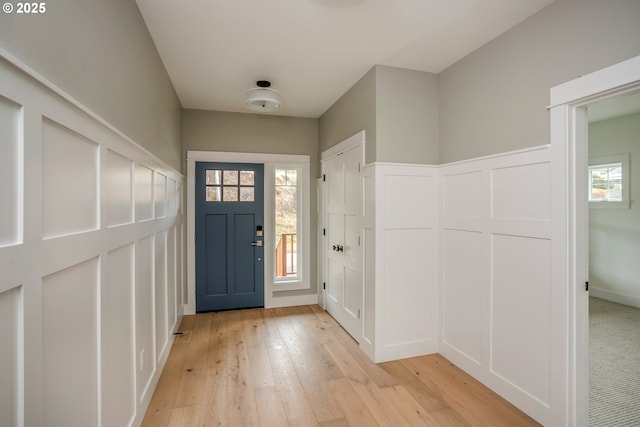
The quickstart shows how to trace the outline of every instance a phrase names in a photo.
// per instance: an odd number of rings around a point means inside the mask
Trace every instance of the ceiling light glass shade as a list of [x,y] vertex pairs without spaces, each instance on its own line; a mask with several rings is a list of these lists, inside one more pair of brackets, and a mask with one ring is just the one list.
[[272,112],[278,110],[281,106],[281,98],[279,92],[273,89],[267,88],[255,88],[247,90],[245,98],[245,105],[251,110],[261,112]]

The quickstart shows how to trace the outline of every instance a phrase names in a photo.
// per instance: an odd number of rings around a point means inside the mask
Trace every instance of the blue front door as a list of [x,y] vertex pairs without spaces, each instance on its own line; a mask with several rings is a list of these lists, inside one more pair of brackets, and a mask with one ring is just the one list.
[[264,202],[263,185],[264,165],[258,164],[196,162],[195,210],[196,225],[196,310],[200,312],[264,306],[264,273],[263,222]]

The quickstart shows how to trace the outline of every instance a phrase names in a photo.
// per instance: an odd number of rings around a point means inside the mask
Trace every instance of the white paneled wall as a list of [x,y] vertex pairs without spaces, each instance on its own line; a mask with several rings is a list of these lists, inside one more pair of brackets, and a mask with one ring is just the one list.
[[442,313],[440,353],[473,375],[544,424],[550,419],[551,368],[551,213],[550,150],[547,146],[530,150],[446,165],[440,168],[441,192],[441,307]]
[[436,352],[438,343],[438,239],[437,216],[438,167],[430,166],[398,164],[374,164],[366,167],[363,172],[364,188],[364,243],[365,252],[364,329],[362,347],[375,362],[380,362]]
[[0,199],[0,339],[3,345],[0,355],[0,426],[88,426],[117,427],[140,424],[170,347],[174,331],[182,315],[183,288],[182,176],[54,87],[0,57]]

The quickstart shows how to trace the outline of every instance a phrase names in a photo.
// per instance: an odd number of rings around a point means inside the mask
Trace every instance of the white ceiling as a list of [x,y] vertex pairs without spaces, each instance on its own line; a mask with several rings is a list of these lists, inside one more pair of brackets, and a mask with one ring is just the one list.
[[632,114],[640,113],[640,92],[634,92],[609,98],[589,105],[588,108],[588,121],[591,123],[620,117]]
[[554,0],[178,0],[136,0],[181,102],[184,108],[244,112],[244,93],[260,79],[271,80],[273,88],[281,92],[283,104],[277,115],[317,118],[374,65],[378,64],[438,73],[547,5]]

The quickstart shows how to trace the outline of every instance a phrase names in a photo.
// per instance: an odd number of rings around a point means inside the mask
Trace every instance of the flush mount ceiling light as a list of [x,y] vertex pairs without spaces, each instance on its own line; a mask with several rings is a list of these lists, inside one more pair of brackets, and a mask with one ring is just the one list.
[[255,83],[258,87],[247,90],[245,97],[245,104],[248,109],[260,112],[272,112],[278,110],[281,106],[281,98],[279,92],[270,88],[271,84],[269,81],[264,80],[260,80]]

